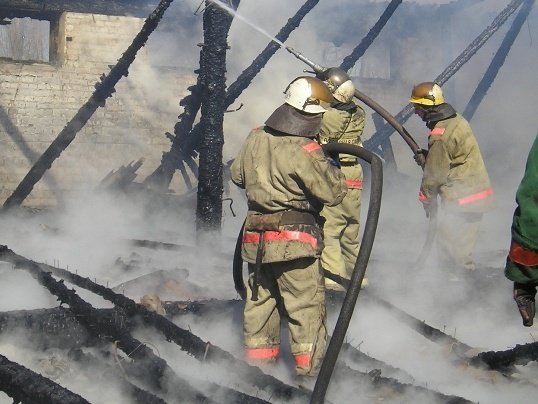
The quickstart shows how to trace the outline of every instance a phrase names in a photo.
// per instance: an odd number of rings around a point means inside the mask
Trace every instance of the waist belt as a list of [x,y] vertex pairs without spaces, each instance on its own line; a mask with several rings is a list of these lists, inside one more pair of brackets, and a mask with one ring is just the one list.
[[267,214],[251,213],[248,214],[246,224],[246,230],[251,231],[263,232],[264,231],[279,231],[280,226],[287,225],[301,224],[317,226],[316,218],[312,213],[293,211],[284,211],[280,212]]
[[358,164],[358,161],[356,160],[354,161],[340,161],[340,165],[343,166],[353,166]]
[[512,241],[510,246],[509,257],[513,262],[526,266],[538,266],[538,253],[531,250],[525,248],[514,241]]

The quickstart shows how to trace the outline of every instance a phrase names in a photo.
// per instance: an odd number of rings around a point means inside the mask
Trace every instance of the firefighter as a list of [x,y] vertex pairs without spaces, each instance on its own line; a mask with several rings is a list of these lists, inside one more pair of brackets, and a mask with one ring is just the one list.
[[325,349],[327,333],[323,274],[319,262],[319,255],[322,248],[322,231],[319,213],[323,205],[334,205],[340,203],[347,191],[345,179],[336,163],[326,156],[317,140],[322,116],[332,99],[330,91],[321,80],[311,77],[298,77],[290,83],[285,92],[285,102],[272,113],[263,126],[251,131],[231,167],[232,182],[246,191],[248,211],[243,234],[242,257],[248,264],[249,276],[244,314],[244,341],[247,359],[256,362],[272,362],[278,358],[280,351],[280,318],[287,318],[291,350],[297,375],[314,376],[319,372]]
[[425,163],[419,196],[428,217],[430,210],[439,197],[443,208],[440,215],[436,243],[441,265],[445,265],[471,271],[475,269],[473,254],[483,213],[491,209],[493,192],[477,141],[469,124],[450,104],[446,103],[440,86],[433,82],[424,82],[414,87],[409,101],[413,104],[415,113],[423,120],[430,131],[428,137],[428,151],[424,150]]
[[[338,157],[341,169],[346,178],[347,194],[340,205],[324,207],[321,214],[325,219],[324,230],[324,248],[321,255],[321,264],[324,269],[346,279],[350,279],[355,265],[359,248],[359,238],[360,216],[363,171],[356,156],[342,154]],[[339,68],[334,67],[326,70],[318,77],[326,83],[333,94],[334,100],[331,104],[331,108],[323,115],[319,139],[321,144],[336,142],[362,146],[361,136],[365,125],[365,113],[363,109],[353,102],[355,87],[346,72]],[[325,283],[327,289],[341,291],[345,289],[336,282],[326,278]],[[368,279],[364,278],[362,284],[366,285]]]
[[524,176],[516,192],[517,206],[514,213],[511,231],[511,244],[505,267],[505,276],[514,282],[513,296],[523,321],[523,325],[528,327],[532,326],[535,313],[535,303],[536,287],[538,283],[538,165],[538,134],[528,155]]

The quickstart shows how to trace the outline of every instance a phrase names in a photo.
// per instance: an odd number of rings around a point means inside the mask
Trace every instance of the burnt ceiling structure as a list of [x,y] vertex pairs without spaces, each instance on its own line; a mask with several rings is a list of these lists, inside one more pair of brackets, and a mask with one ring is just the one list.
[[[160,166],[141,183],[134,183],[135,172],[143,163],[143,159],[106,176],[96,194],[113,190],[117,199],[80,214],[78,220],[61,216],[62,212],[32,212],[19,206],[98,108],[105,108],[108,100],[174,0],[98,1],[7,0],[0,5],[0,20],[21,16],[68,12],[146,17],[143,28],[110,71],[103,74],[91,95],[32,167],[14,193],[4,203],[0,220],[0,274],[8,288],[3,288],[0,323],[0,403],[258,403],[311,402],[315,380],[296,380],[290,373],[290,363],[284,358],[273,366],[255,366],[243,360],[241,342],[243,301],[233,291],[231,267],[238,228],[223,229],[223,191],[227,184],[227,165],[223,162],[224,122],[228,110],[281,47],[272,39],[232,83],[226,85],[230,30],[237,18],[210,0],[201,2],[203,34],[196,82],[179,104],[182,109],[172,133],[162,134],[170,140],[170,150],[164,153]],[[373,286],[361,290],[354,321],[341,346],[325,402],[390,403],[413,402],[420,403],[533,402],[538,390],[538,343],[520,340],[521,334],[509,327],[511,335],[492,344],[482,334],[504,331],[501,322],[509,318],[507,301],[495,298],[507,292],[501,268],[491,268],[493,260],[501,260],[505,251],[489,250],[470,281],[453,280],[443,271],[433,278],[432,262],[422,268],[413,267],[417,250],[408,255],[401,252],[416,240],[407,239],[398,249],[382,242],[383,254],[374,253],[368,271]],[[493,13],[491,22],[436,78],[441,85],[455,75],[503,25],[510,25],[463,112],[471,119],[497,78],[534,5],[534,0],[512,0]],[[380,17],[365,31],[353,31],[364,24],[364,15],[357,14],[357,25],[348,31],[333,23],[326,27],[336,45],[354,36],[352,51],[337,63],[347,71],[353,67],[385,29],[405,32],[413,28],[390,23],[395,16],[422,14],[428,29],[440,16],[479,2],[458,1],[427,7],[394,0],[372,3],[369,11]],[[191,223],[177,212],[150,209],[157,199],[163,198],[176,171],[197,199],[195,219]],[[384,157],[386,166],[395,162],[389,140],[395,128],[376,116],[376,131],[364,145]],[[284,44],[318,6],[319,0],[306,0],[296,12],[281,10],[291,16],[274,37]],[[413,214],[390,216],[379,223],[381,240],[399,227],[414,229]],[[85,267],[79,276],[78,269],[34,256],[55,256],[54,247],[67,251],[67,259]],[[328,294],[329,334],[342,305],[342,296]],[[398,188],[383,195],[390,213],[406,204]],[[98,211],[114,208],[99,233],[86,231]],[[464,332],[450,328],[457,313],[466,315]],[[394,116],[402,126],[412,114],[407,107]],[[326,19],[346,13],[345,7],[335,3]],[[224,3],[241,12],[241,0]],[[397,177],[401,187],[412,187],[408,179]],[[176,198],[178,210],[192,208]],[[122,221],[121,214],[132,210],[136,213]],[[420,242],[424,236],[418,229],[414,234]]]

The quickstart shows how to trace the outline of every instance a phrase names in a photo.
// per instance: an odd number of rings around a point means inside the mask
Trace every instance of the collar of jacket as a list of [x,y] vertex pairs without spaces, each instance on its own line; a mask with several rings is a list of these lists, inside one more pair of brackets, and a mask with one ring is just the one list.
[[348,111],[356,110],[357,106],[353,101],[345,102],[344,102],[335,101],[331,103],[331,107],[339,110]]
[[306,114],[301,112],[287,104],[283,104],[274,111],[266,121],[265,123],[268,127],[284,134],[311,138],[315,138],[319,133],[321,124],[322,114]]
[[425,121],[428,128],[432,129],[437,122],[456,116],[456,111],[449,103],[444,103],[437,106],[433,106],[426,109],[426,112],[423,117],[423,121]]

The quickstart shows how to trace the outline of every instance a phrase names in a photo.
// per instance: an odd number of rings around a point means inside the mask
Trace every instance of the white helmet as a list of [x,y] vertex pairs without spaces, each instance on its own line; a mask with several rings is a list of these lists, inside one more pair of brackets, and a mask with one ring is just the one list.
[[302,76],[293,80],[288,86],[285,91],[285,103],[301,111],[308,113],[316,114],[325,112],[329,107],[333,97],[329,89],[325,83],[317,78],[306,76]]
[[355,91],[355,87],[348,74],[344,70],[337,67],[332,67],[319,74],[318,77],[327,84],[335,99],[341,102],[345,103],[351,101],[354,96]]

